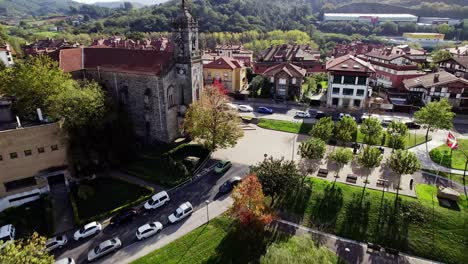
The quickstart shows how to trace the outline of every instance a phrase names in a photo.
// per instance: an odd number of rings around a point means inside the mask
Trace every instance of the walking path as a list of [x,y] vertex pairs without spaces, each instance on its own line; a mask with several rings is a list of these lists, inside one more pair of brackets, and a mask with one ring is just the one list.
[[53,211],[54,225],[55,231],[54,229],[54,234],[58,234],[74,228],[73,212],[69,198],[68,192],[67,188],[65,184],[50,185],[50,197],[52,205]]

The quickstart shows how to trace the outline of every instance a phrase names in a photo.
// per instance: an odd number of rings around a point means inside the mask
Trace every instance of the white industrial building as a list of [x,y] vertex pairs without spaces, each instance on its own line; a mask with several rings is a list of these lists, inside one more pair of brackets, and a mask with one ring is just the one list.
[[341,21],[346,22],[353,21],[369,23],[380,23],[389,21],[397,23],[402,22],[418,22],[418,17],[410,14],[377,14],[355,13],[325,13],[323,19],[324,22]]
[[12,53],[9,45],[7,44],[4,46],[0,46],[0,62],[4,64],[7,67],[9,67],[13,65],[14,64],[13,59]]

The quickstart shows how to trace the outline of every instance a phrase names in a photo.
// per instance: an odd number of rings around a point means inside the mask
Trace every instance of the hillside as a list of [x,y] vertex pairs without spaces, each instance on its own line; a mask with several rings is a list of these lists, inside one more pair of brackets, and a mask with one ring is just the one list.
[[64,14],[69,12],[69,6],[79,6],[79,3],[69,0],[0,0],[0,16],[13,16],[36,15],[45,15],[51,13],[62,13]]

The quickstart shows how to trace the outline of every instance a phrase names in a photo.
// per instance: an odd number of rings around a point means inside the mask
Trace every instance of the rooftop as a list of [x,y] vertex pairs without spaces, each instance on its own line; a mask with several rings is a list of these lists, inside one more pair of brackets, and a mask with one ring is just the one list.
[[417,88],[415,87],[429,88],[433,87],[435,85],[441,85],[450,83],[458,81],[464,83],[468,86],[468,80],[458,77],[452,74],[445,71],[440,71],[436,73],[433,73],[418,77],[410,79],[403,80],[403,83],[406,88]]
[[327,61],[326,66],[327,71],[338,71],[355,72],[359,72],[370,73],[375,72],[374,68],[373,67],[370,63],[352,55],[346,55]]
[[411,14],[380,14],[360,13],[325,13],[324,16],[332,17],[336,16],[336,17],[340,16],[357,17],[380,17],[399,18],[405,18],[409,17],[416,18],[418,17]]

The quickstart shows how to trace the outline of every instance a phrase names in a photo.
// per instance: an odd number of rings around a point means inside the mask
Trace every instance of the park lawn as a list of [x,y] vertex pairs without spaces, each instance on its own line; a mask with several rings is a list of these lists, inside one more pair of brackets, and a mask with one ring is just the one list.
[[51,236],[54,232],[54,226],[52,205],[47,195],[43,195],[40,199],[27,203],[17,207],[8,208],[0,213],[0,226],[11,224],[16,228],[16,238],[23,238],[27,237],[34,232],[36,232],[43,236]]
[[280,131],[293,133],[300,134],[308,134],[311,129],[313,125],[308,123],[300,122],[294,122],[281,120],[277,120],[262,118],[260,118],[258,123],[257,125],[262,128]]
[[[445,144],[444,144],[432,150],[431,150],[430,154],[432,160],[440,165],[440,161],[441,160],[436,160],[435,156],[433,155],[435,151],[438,151],[445,154],[446,155],[442,163],[441,164],[442,165],[446,167],[460,170],[464,170],[465,168],[465,163],[467,159],[463,152],[459,150],[455,150],[452,152],[452,156],[451,163],[449,158],[450,154],[450,148]],[[468,156],[468,139],[458,139],[459,149],[463,150]]]
[[[406,137],[404,138],[405,144],[405,148],[408,149],[424,143],[426,142],[424,133],[422,134],[408,133]],[[362,143],[364,138],[364,134],[361,133],[360,129],[358,129],[357,140],[357,142]],[[389,139],[388,135],[386,135],[385,140],[385,146],[390,148],[389,143]],[[382,145],[382,136],[380,136],[378,141],[378,145]],[[384,130],[383,133],[387,133]],[[428,140],[431,140],[430,136]]]
[[424,171],[431,172],[429,173],[437,174],[441,177],[443,177],[459,183],[463,185],[464,184],[463,179],[463,174],[458,174],[441,171],[434,170],[428,169],[421,169]]
[[433,210],[432,198],[436,193],[436,188],[428,185],[416,185],[416,191],[418,199],[400,195],[398,207],[395,207],[395,194],[372,190],[337,183],[333,186],[332,182],[311,177],[308,182],[311,190],[304,190],[297,195],[283,201],[279,206],[293,218],[303,224],[358,241],[370,242],[397,249],[415,255],[448,263],[468,263],[468,254],[466,254],[468,229],[466,222],[468,215],[468,203],[465,196],[460,197],[459,208],[455,209],[450,209],[439,206],[437,199]]
[[71,194],[76,204],[76,212],[81,220],[99,218],[99,216],[112,211],[123,206],[140,200],[142,201],[147,198],[152,194],[152,190],[120,180],[111,178],[95,178],[97,179],[82,182],[79,184],[90,186],[93,190],[93,194],[86,199],[81,199],[78,195],[79,185],[71,186]]

